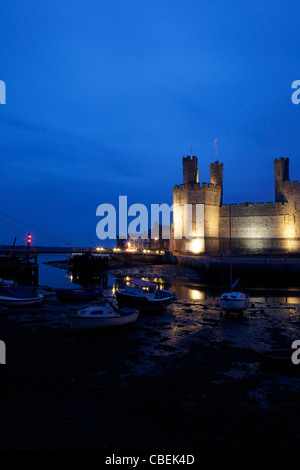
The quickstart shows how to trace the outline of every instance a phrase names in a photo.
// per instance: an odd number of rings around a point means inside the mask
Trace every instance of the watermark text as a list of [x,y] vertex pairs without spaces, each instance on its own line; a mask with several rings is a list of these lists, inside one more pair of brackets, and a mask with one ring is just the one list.
[[293,104],[298,105],[300,102],[300,80],[296,80],[292,82],[291,88],[296,90],[292,93],[291,99]]
[[4,81],[0,80],[0,104],[6,104],[6,86]]
[[0,340],[0,364],[6,364],[6,346],[4,341]]
[[133,204],[128,207],[127,202],[127,196],[119,196],[119,207],[115,209],[114,205],[107,203],[100,204],[97,208],[96,215],[101,218],[96,227],[96,233],[98,238],[102,240],[109,239],[116,239],[118,231],[118,238],[125,240],[128,236],[132,239],[147,239],[149,235],[149,219],[150,217],[151,237],[154,239],[159,237],[160,226],[159,222],[161,219],[161,238],[168,241],[171,237],[171,221],[173,217],[174,235],[174,239],[200,239],[204,238],[204,204],[175,204],[170,206],[167,204],[151,204],[150,215],[147,208],[144,204],[138,203]]

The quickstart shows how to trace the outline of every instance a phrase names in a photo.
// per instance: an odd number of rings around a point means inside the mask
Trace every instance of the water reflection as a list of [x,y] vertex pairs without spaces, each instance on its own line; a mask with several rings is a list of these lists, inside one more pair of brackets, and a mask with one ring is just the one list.
[[[159,289],[164,289],[173,291],[177,293],[179,299],[202,300],[216,300],[224,290],[220,287],[214,287],[198,283],[192,283],[175,280],[173,281],[166,282],[161,278],[142,277],[142,279],[157,283]],[[300,304],[300,289],[295,288],[291,288],[283,290],[261,289],[252,289],[254,288],[244,290],[249,296],[251,302],[256,303],[256,302],[292,304]],[[112,286],[112,294],[125,286],[125,282],[131,278],[129,276],[116,278],[111,276],[110,275],[108,285]]]
[[[69,288],[77,286],[85,286],[92,285],[96,287],[102,287],[114,295],[117,290],[124,287],[126,282],[131,276],[123,276],[115,277],[104,272],[99,273],[95,276],[83,277],[78,274],[66,269],[62,269],[43,263],[50,261],[63,261],[67,259],[65,255],[60,257],[57,255],[48,255],[46,256],[39,256],[39,284],[44,286]],[[161,277],[142,277],[142,279],[157,283],[159,288],[173,291],[177,293],[179,299],[202,300],[214,300],[218,298],[223,291],[222,287],[209,286],[204,284],[175,279],[167,282]],[[243,291],[249,295],[250,301],[254,303],[258,302],[292,304],[300,304],[300,289],[297,287],[291,287],[286,289],[267,289],[255,288],[243,289]]]

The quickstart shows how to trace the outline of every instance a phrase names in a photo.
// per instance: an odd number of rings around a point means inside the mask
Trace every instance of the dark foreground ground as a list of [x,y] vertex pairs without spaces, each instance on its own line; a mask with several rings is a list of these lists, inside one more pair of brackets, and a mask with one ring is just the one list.
[[300,308],[296,305],[256,304],[241,318],[226,318],[213,303],[197,300],[180,299],[163,314],[143,314],[134,324],[118,329],[87,333],[75,333],[69,329],[66,314],[73,309],[78,310],[78,306],[62,305],[50,291],[42,307],[2,317],[0,321],[0,339],[6,342],[8,364],[0,366],[0,418],[0,449],[98,449],[109,455],[120,452],[191,453],[207,449],[297,448],[300,441],[300,366],[292,365],[282,370],[261,363],[255,348],[290,347],[293,340],[300,339]]

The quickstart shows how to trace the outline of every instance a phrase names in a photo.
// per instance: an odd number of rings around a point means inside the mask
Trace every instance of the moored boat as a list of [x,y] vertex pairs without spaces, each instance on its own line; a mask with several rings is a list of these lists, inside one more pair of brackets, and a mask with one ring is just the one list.
[[88,301],[97,300],[98,298],[103,296],[103,289],[101,288],[91,288],[65,289],[59,288],[57,289],[56,290],[56,295],[59,300],[64,301]]
[[219,305],[224,311],[229,312],[241,312],[248,308],[250,304],[248,297],[244,293],[231,291],[227,293],[223,293],[220,297],[218,301]]
[[44,296],[42,294],[38,293],[36,287],[11,286],[5,286],[1,285],[0,288],[0,305],[10,307],[21,307],[35,304],[39,303],[43,300]]
[[299,375],[299,357],[298,351],[292,348],[287,348],[285,349],[271,349],[255,350],[261,362],[262,366],[269,367],[275,370],[287,372],[294,374]]
[[292,359],[293,349],[289,348],[290,349],[274,349],[260,350],[256,350],[256,352],[260,357],[263,361],[270,363],[268,364],[281,365],[288,365],[292,364]]
[[108,302],[105,301],[95,306],[82,309],[75,313],[69,315],[69,320],[73,329],[85,329],[102,328],[122,326],[133,322],[137,320],[139,313],[137,309],[127,308],[117,309]]
[[157,284],[147,281],[139,279],[131,279],[125,282],[127,283],[124,289],[116,292],[116,296],[119,307],[129,307],[136,308],[140,310],[162,310],[175,301],[177,297],[176,293],[165,290],[160,290],[157,288]]

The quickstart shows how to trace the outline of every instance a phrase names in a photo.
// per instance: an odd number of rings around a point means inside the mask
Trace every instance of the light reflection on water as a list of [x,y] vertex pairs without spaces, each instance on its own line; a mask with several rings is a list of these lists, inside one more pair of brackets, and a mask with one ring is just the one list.
[[[160,277],[143,277],[143,279],[157,283],[161,289],[165,289],[177,292],[178,298],[194,300],[216,300],[224,290],[222,287],[215,287],[193,282],[186,280],[173,280],[166,282]],[[69,288],[80,285],[67,270],[55,267],[43,263],[46,261],[63,261],[67,259],[65,255],[40,255],[38,260],[39,262],[39,285],[53,287]],[[256,303],[260,302],[271,303],[294,304],[300,304],[300,289],[295,287],[291,287],[284,290],[276,289],[263,289],[259,288],[243,289],[249,296],[251,302]],[[124,287],[124,281],[130,277],[116,277],[109,275],[107,281],[106,287],[111,290],[112,295],[120,288]]]

